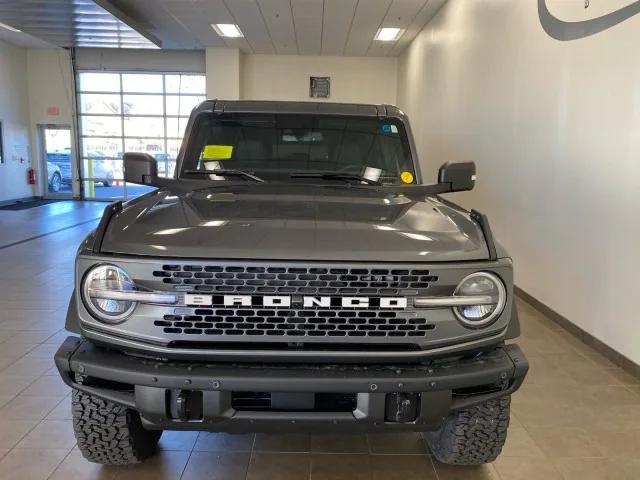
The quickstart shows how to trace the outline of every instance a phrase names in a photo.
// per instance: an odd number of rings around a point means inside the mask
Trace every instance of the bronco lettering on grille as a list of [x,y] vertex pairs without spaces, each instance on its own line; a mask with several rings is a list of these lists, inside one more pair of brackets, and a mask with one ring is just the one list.
[[306,296],[285,296],[281,295],[273,296],[227,295],[215,295],[185,294],[184,301],[185,305],[204,306],[244,306],[248,307],[255,306],[288,308],[297,305],[309,308],[317,307],[326,308],[334,307],[351,308],[370,308],[407,309],[407,298],[403,297],[348,297]]

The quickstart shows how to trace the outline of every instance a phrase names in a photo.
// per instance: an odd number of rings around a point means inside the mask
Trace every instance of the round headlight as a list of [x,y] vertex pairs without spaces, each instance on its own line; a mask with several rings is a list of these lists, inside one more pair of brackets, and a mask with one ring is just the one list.
[[136,302],[128,300],[119,300],[111,297],[110,292],[120,292],[135,291],[136,287],[133,281],[127,273],[122,269],[113,265],[104,264],[92,268],[85,276],[82,291],[82,295],[84,303],[88,310],[98,319],[107,323],[118,323],[124,320],[129,316],[136,306]]
[[476,272],[464,278],[459,284],[454,292],[454,296],[485,297],[487,301],[476,305],[467,305],[454,307],[454,312],[459,320],[467,326],[476,328],[486,326],[495,320],[501,314],[506,302],[506,290],[503,283],[496,275],[486,272]]

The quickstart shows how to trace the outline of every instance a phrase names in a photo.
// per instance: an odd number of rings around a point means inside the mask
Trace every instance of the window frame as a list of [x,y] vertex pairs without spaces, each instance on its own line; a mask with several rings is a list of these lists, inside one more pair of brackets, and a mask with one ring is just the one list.
[[4,139],[3,126],[3,122],[4,121],[0,120],[0,165],[4,164],[5,163],[4,152]]

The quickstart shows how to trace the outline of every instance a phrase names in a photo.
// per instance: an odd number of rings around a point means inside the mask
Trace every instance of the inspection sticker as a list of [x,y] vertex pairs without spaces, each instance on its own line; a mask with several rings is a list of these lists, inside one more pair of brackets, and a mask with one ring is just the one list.
[[207,145],[203,147],[201,159],[206,160],[221,160],[230,159],[232,156],[233,146],[221,145]]
[[414,177],[412,173],[408,171],[403,171],[400,175],[400,177],[403,183],[408,184],[413,183],[414,179]]

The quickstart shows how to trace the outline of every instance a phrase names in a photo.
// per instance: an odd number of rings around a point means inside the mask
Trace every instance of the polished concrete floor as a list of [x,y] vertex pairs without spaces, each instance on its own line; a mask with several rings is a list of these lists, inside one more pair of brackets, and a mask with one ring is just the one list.
[[[531,371],[522,389],[513,398],[512,418],[507,444],[501,457],[493,464],[477,468],[447,467],[434,461],[419,434],[336,436],[279,435],[232,435],[166,432],[161,439],[161,452],[147,462],[136,467],[104,468],[85,461],[76,448],[70,420],[69,389],[59,379],[52,362],[53,353],[66,334],[63,329],[66,306],[73,284],[72,264],[77,244],[97,224],[94,220],[104,204],[69,203],[16,212],[0,211],[0,479],[180,479],[263,479],[282,480],[305,479],[361,479],[400,480],[423,479],[631,480],[640,478],[640,382],[612,364],[523,302],[519,302],[524,337],[519,341],[531,361]],[[5,248],[1,246],[58,230],[63,230]]]

